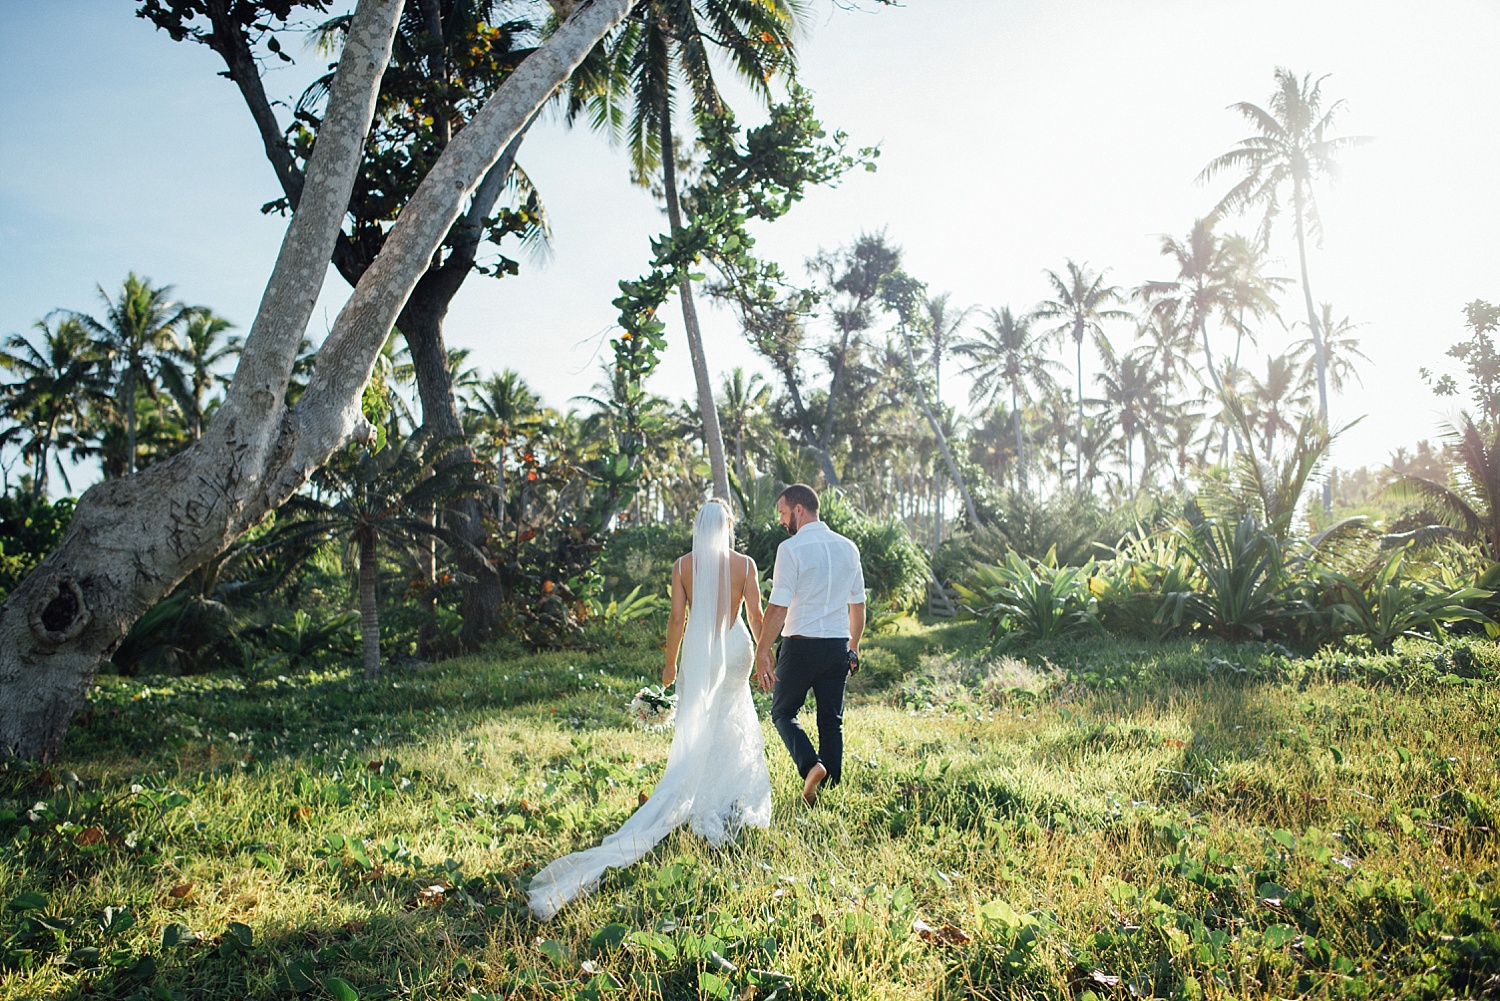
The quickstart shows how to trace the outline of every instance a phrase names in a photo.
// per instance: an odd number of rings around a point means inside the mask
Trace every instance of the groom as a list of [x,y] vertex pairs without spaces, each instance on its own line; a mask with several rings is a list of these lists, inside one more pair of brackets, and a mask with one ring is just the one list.
[[[865,623],[865,594],[859,552],[853,542],[829,529],[818,517],[819,496],[807,485],[795,484],[783,490],[777,502],[780,523],[793,536],[779,545],[773,573],[773,587],[757,642],[756,671],[762,690],[774,689],[771,718],[805,781],[802,799],[814,806],[822,781],[835,786],[841,778],[843,701],[847,678],[858,669],[857,651]],[[810,689],[815,697],[819,748],[815,750],[797,718]],[[773,645],[779,634],[783,638],[773,667]]]

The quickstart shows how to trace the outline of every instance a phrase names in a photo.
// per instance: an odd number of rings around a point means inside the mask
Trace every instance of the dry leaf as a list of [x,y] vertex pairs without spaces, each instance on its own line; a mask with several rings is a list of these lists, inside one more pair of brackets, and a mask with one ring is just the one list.
[[384,761],[379,760],[373,760],[367,763],[367,772],[379,774],[383,772]]
[[434,883],[423,887],[418,891],[414,899],[414,906],[437,906],[443,903],[445,893],[450,888],[444,883]]
[[737,1001],[754,1001],[759,992],[756,986],[747,984],[742,989],[738,996]]
[[104,831],[95,825],[79,831],[74,840],[75,845],[79,847],[89,847],[101,843],[105,837]]
[[821,913],[814,913],[811,918],[812,923],[819,928],[822,928],[826,927],[826,920]]
[[1169,747],[1182,748],[1187,746],[1187,742],[1180,739],[1172,738],[1165,738],[1160,742],[1160,746],[1165,747]]
[[169,891],[169,897],[180,899],[187,897],[194,889],[195,883],[190,881],[174,885]]
[[638,794],[638,806],[643,806],[650,798],[646,792],[640,791]]
[[944,923],[940,928],[935,928],[919,918],[913,921],[913,930],[925,941],[941,945],[960,945],[968,943],[973,940],[968,934],[958,927],[950,923]]
[[312,817],[312,811],[310,807],[306,805],[301,805],[293,808],[290,812],[290,822],[297,823],[305,822]]

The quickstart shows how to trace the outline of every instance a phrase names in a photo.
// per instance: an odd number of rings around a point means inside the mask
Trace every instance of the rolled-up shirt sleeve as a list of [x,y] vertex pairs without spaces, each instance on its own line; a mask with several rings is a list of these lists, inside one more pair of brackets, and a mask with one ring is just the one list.
[[861,604],[866,602],[866,595],[861,561],[857,549],[855,555],[854,572],[852,576],[852,582],[848,602],[852,604]]
[[773,571],[773,587],[767,603],[787,607],[791,606],[797,578],[797,568],[795,551],[783,543],[778,549]]

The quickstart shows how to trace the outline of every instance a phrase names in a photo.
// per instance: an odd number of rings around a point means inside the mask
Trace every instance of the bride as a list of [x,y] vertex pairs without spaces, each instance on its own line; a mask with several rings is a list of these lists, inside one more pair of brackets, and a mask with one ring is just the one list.
[[[692,552],[675,561],[671,581],[672,607],[668,627],[663,685],[679,680],[675,731],[664,773],[651,797],[617,830],[593,848],[557,859],[533,877],[529,890],[530,908],[539,919],[548,920],[569,902],[596,887],[606,868],[627,868],[652,850],[666,835],[685,822],[716,848],[732,840],[743,826],[769,827],[771,796],[761,728],[748,686],[755,646],[740,614],[742,606],[757,634],[763,615],[755,561],[732,551],[733,520],[727,505],[716,499],[704,504],[695,518]],[[679,646],[682,654],[680,678],[677,665]]]

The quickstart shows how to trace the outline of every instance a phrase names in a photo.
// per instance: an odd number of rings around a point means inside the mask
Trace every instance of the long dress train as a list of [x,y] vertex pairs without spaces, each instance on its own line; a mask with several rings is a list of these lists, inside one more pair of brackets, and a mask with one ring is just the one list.
[[538,919],[549,919],[568,903],[596,886],[607,868],[626,868],[651,851],[665,836],[684,823],[716,848],[732,840],[743,826],[769,827],[771,811],[771,794],[762,731],[748,685],[754,651],[749,632],[738,615],[720,614],[738,604],[728,595],[729,567],[728,527],[704,516],[721,506],[709,503],[696,521],[693,560],[695,601],[690,609],[678,678],[678,713],[665,771],[649,800],[598,846],[557,859],[534,876],[529,887],[530,908]]

